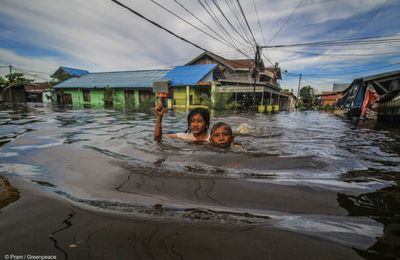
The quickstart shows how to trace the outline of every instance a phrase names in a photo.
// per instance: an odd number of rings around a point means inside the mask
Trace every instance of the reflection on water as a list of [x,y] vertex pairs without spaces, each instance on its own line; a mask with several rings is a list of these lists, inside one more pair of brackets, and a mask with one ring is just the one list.
[[[167,139],[160,144],[153,142],[154,115],[150,114],[104,110],[85,109],[81,110],[62,110],[21,113],[3,110],[0,114],[0,171],[2,175],[19,176],[34,182],[47,191],[54,192],[75,203],[121,214],[153,219],[170,219],[175,221],[245,225],[270,226],[305,234],[351,246],[363,257],[382,255],[399,258],[399,188],[400,158],[399,153],[400,131],[381,126],[377,128],[356,125],[327,114],[315,112],[281,113],[273,115],[214,115],[211,124],[220,121],[228,122],[235,130],[245,123],[248,127],[249,133],[235,137],[243,148],[229,150],[217,149],[204,145],[189,144]],[[182,131],[186,129],[186,113],[171,112],[165,118],[163,127],[165,131]]]
[[384,225],[383,236],[379,237],[373,245],[364,251],[356,249],[359,253],[362,256],[369,259],[376,258],[382,255],[394,258],[399,257],[400,249],[400,190],[399,186],[391,186],[374,192],[362,194],[356,196],[339,193],[337,199],[340,206],[344,208],[349,212],[349,216],[367,216]]

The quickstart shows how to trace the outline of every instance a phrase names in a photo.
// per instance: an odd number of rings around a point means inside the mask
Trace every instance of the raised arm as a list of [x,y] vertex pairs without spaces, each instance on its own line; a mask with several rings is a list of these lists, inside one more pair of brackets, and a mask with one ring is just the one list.
[[167,110],[167,108],[163,107],[161,103],[158,103],[155,107],[156,123],[154,131],[154,140],[157,141],[161,141],[162,139],[162,119]]

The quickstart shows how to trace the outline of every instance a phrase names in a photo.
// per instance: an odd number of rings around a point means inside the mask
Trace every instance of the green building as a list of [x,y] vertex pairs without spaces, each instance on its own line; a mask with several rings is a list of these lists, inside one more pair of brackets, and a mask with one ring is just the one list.
[[88,73],[78,76],[71,77],[53,87],[61,94],[63,104],[72,104],[74,107],[89,106],[93,107],[116,106],[125,106],[129,105],[133,107],[139,107],[141,103],[154,96],[152,89],[153,82],[162,78],[169,70],[139,70],[135,71],[124,71],[110,72]]
[[203,97],[210,97],[213,90],[215,90],[216,77],[218,74],[218,68],[216,64],[195,64],[197,65],[176,66],[170,71],[162,78],[170,81],[170,101],[169,108],[180,109],[188,109],[201,106],[206,107]]

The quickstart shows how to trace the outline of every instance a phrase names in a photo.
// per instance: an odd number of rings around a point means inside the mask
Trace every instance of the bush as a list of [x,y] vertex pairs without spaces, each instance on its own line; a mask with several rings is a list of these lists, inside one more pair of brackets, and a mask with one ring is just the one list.
[[235,106],[234,102],[232,100],[232,93],[219,92],[215,92],[211,94],[215,102],[212,102],[212,98],[203,94],[201,97],[203,101],[210,109],[217,110],[229,110],[234,108]]

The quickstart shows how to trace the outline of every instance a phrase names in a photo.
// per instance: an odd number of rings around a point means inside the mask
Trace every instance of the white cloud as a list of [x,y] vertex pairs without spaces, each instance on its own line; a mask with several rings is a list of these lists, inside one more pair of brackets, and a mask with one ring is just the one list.
[[[5,61],[12,61],[12,66],[18,69],[27,70],[35,70],[30,72],[39,78],[35,78],[39,81],[43,81],[45,79],[51,79],[47,76],[51,74],[56,70],[53,69],[59,67],[58,62],[54,58],[50,57],[30,57],[18,55],[18,54],[11,50],[4,49],[0,49],[1,65],[10,65]],[[8,73],[8,68],[0,71],[1,74],[3,75]]]
[[[202,52],[200,50],[180,40],[109,1],[88,0],[84,1],[75,0],[63,1],[29,0],[15,0],[13,1],[3,1],[0,13],[4,21],[9,21],[7,29],[0,32],[1,39],[30,44],[38,48],[50,50],[61,55],[25,56],[7,47],[0,52],[2,63],[44,71],[54,72],[57,67],[62,65],[95,71],[122,70],[150,68],[163,68],[173,65],[182,65]],[[356,32],[359,27],[347,28],[343,24],[341,30],[333,31],[332,27],[338,19],[346,19],[357,16],[380,7],[384,2],[373,0],[356,0],[352,1],[336,0],[304,0],[299,9],[273,43],[295,43],[308,41],[312,39],[319,40],[345,36],[338,34],[345,32],[350,35]],[[216,53],[221,53],[230,58],[238,58],[241,54],[212,39],[169,14],[148,0],[142,1],[134,1],[120,0],[125,4],[176,33]],[[360,58],[355,60],[350,57],[322,57],[279,51],[270,51],[271,60],[280,62],[283,68],[292,71],[303,71],[313,68],[322,68],[326,70],[333,70],[347,66],[370,62],[373,58]],[[256,0],[260,20],[267,40],[277,31],[299,2],[286,0],[271,2]],[[202,20],[222,35],[212,19],[196,1],[178,0]],[[262,39],[252,1],[241,1],[250,24],[257,39]],[[194,24],[213,34],[172,0],[156,0],[162,4]],[[342,52],[367,53],[374,51],[370,48],[360,48],[359,50],[349,49]],[[234,22],[234,17],[222,1],[217,1],[224,7],[229,18]],[[368,27],[376,26],[376,19],[381,22],[379,15]],[[362,25],[365,20],[355,21],[357,25]],[[322,81],[318,86],[325,87],[327,83]],[[325,53],[335,53],[330,49],[326,49]],[[394,49],[386,46],[386,52]],[[295,81],[288,79],[282,83],[290,82]],[[219,16],[222,22],[227,26],[222,17]],[[297,88],[294,82],[292,87]]]

